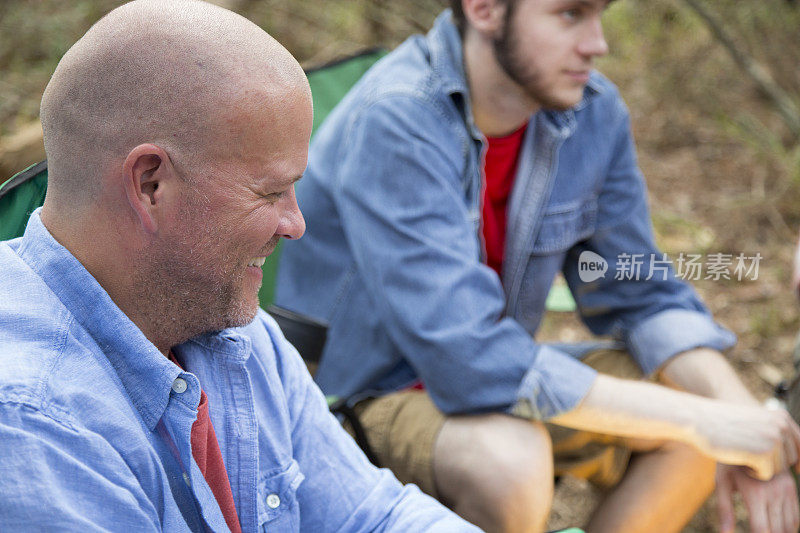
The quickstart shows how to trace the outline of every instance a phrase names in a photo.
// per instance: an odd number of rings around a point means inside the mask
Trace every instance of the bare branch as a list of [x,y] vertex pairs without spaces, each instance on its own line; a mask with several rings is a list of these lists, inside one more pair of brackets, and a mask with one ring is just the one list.
[[796,138],[800,141],[800,113],[792,99],[774,80],[767,70],[760,64],[740,49],[719,21],[697,0],[683,0],[687,5],[700,17],[718,41],[722,44],[737,64],[755,83],[758,87],[774,104],[787,126]]

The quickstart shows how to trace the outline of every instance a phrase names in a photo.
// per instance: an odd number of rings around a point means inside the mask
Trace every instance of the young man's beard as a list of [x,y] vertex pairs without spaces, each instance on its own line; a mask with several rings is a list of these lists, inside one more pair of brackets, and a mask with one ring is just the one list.
[[543,108],[562,111],[570,108],[575,104],[558,100],[543,87],[541,72],[532,65],[526,63],[521,52],[519,42],[513,27],[516,1],[508,0],[501,37],[492,40],[494,55],[500,66],[509,78],[521,87],[528,97]]

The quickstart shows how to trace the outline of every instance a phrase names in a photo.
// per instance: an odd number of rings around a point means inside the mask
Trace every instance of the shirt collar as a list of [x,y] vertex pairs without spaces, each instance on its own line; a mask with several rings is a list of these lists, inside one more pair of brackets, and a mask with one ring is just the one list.
[[458,30],[452,19],[452,13],[450,9],[445,9],[436,19],[426,38],[430,56],[431,67],[444,91],[453,98],[467,125],[473,138],[482,139],[482,135],[475,125],[470,103],[469,92],[463,61],[462,40]]
[[[457,94],[460,98],[456,102],[461,108],[462,113],[473,137],[482,140],[482,135],[475,125],[470,103],[468,86],[463,61],[462,39],[458,30],[452,19],[451,9],[446,9],[436,19],[426,38],[430,54],[431,67],[438,78],[444,90],[452,97]],[[575,113],[590,104],[593,99],[604,91],[599,74],[592,71],[580,102],[572,108],[564,111],[542,111],[543,117],[553,133],[560,137],[568,137],[573,133],[576,126]]]
[[[39,207],[30,217],[18,252],[21,258],[36,272],[59,299],[81,327],[87,331],[114,368],[132,402],[149,428],[154,429],[166,410],[173,382],[183,372],[171,362],[148,340],[143,333],[118,307],[99,283],[70,252],[55,240],[41,221]],[[191,340],[221,353],[236,353],[243,361],[249,354],[249,344],[241,341],[241,335],[227,330],[217,333],[203,335]]]

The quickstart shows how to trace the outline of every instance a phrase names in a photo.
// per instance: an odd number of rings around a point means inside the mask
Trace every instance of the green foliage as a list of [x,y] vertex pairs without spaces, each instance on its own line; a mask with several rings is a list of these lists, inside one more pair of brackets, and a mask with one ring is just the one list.
[[[716,128],[714,135],[726,135],[732,142],[747,144],[760,160],[779,170],[776,179],[784,184],[800,180],[796,142],[771,104],[759,93],[684,0],[652,0],[646,3],[630,0],[613,2],[605,14],[605,29],[612,53],[598,63],[602,71],[624,89],[625,98],[635,102],[640,116],[666,115],[657,142],[661,149],[672,149],[702,143],[702,133],[694,126],[699,122]],[[327,0],[323,3],[313,0],[217,0],[264,27],[306,65],[318,64],[377,44],[392,48],[411,33],[425,31],[446,3],[442,0]],[[0,5],[0,135],[7,134],[38,115],[38,101],[49,76],[62,54],[92,23],[122,0],[3,0]],[[704,0],[704,4],[721,22],[742,49],[760,63],[795,101],[800,101],[800,39],[796,38],[800,21],[800,8],[797,3],[780,0],[741,2],[734,0]]]
[[771,338],[780,334],[786,327],[782,314],[778,308],[769,306],[758,312],[750,313],[750,323],[749,332],[756,335],[760,338]]
[[445,4],[444,0],[406,0],[395,2],[385,2],[378,0],[326,0],[323,4],[313,0],[244,0],[236,3],[239,12],[264,28],[281,42],[302,62],[315,64],[363,49],[378,46],[393,48],[412,33],[427,31],[436,15],[440,12]]

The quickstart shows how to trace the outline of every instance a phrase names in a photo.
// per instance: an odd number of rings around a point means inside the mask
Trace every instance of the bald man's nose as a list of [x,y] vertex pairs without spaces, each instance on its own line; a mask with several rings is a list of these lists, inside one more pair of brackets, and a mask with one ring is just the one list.
[[299,239],[305,232],[306,226],[304,218],[299,208],[293,188],[291,194],[286,197],[286,207],[281,216],[279,225],[276,231],[277,234],[286,239]]

